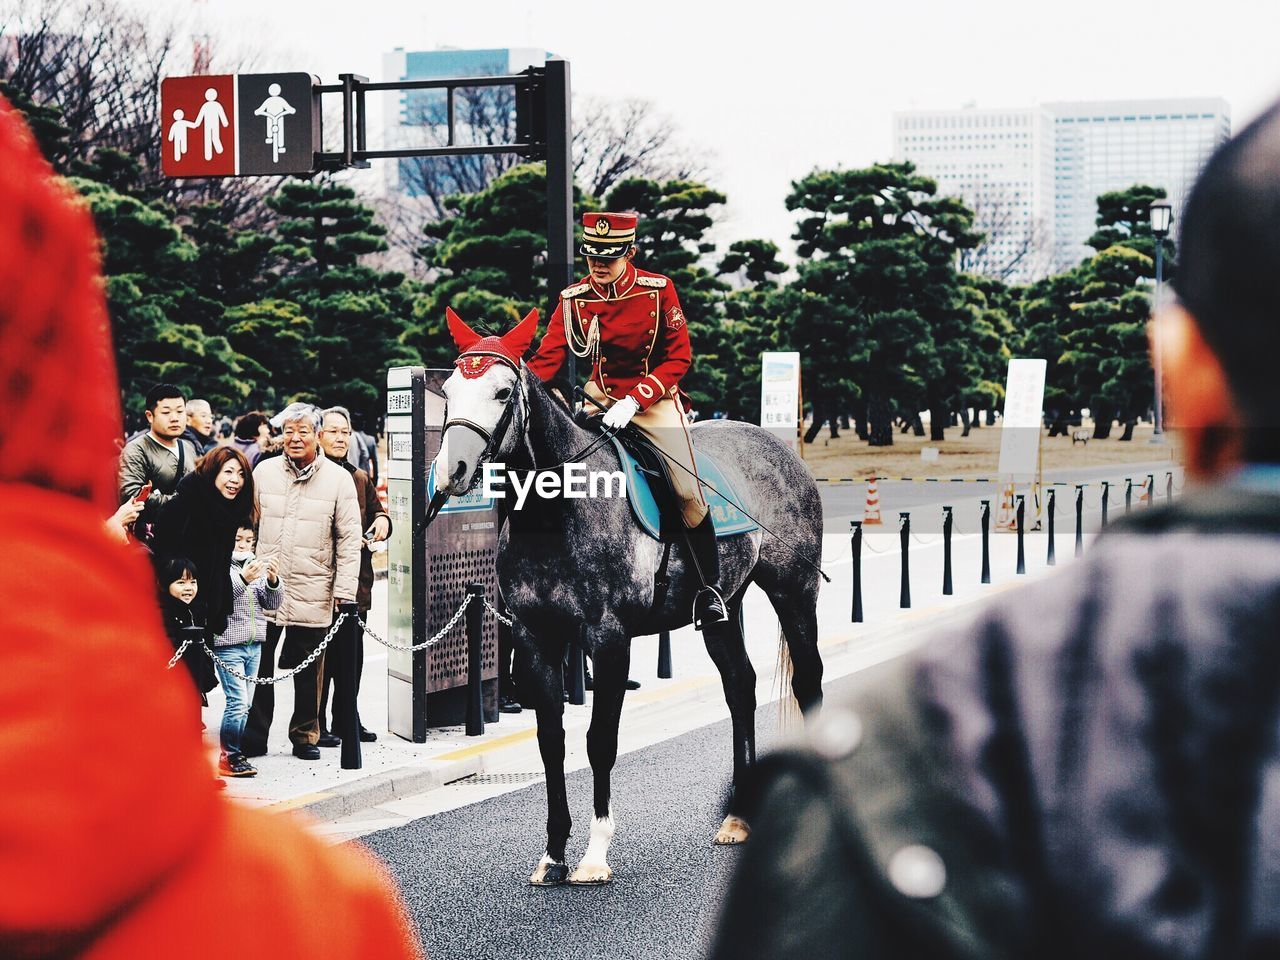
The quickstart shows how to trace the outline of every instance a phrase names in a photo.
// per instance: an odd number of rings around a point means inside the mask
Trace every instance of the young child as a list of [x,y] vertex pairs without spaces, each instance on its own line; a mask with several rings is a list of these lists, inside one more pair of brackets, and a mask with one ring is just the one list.
[[[278,609],[283,596],[278,575],[278,561],[274,557],[265,562],[254,557],[256,535],[252,528],[241,526],[237,532],[232,557],[231,576],[233,607],[225,632],[214,639],[214,647],[220,659],[248,678],[257,675],[267,623],[264,611]],[[251,700],[249,685],[218,665],[217,669],[226,697],[226,704],[220,732],[221,752],[218,772],[225,777],[251,777],[258,773],[242,752],[240,743]]]
[[184,557],[172,557],[158,563],[158,578],[161,591],[161,603],[166,630],[175,650],[186,640],[194,636],[196,642],[191,643],[183,654],[183,658],[203,705],[207,705],[206,693],[218,685],[211,660],[199,646],[205,637],[185,628],[198,627],[203,631],[205,620],[203,605],[198,598],[197,568],[192,561]]

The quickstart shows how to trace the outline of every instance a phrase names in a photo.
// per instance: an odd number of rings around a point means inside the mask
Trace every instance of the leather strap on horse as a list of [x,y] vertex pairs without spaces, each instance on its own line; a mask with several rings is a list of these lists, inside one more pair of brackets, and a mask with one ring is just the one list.
[[652,608],[656,610],[662,607],[665,602],[670,583],[670,578],[668,574],[668,565],[673,543],[672,539],[665,539],[663,543],[663,551],[658,569],[655,574],[654,583],[654,596]]
[[[523,383],[517,378],[518,389],[513,389],[495,426],[491,433],[473,421],[463,418],[447,418],[442,428],[442,434],[452,426],[461,426],[471,430],[483,438],[487,442],[477,462],[475,477],[479,477],[483,465],[502,442],[514,416],[515,401],[524,395]],[[532,473],[557,470],[568,464],[580,461],[608,440],[609,436],[607,432],[597,437],[589,444],[573,456],[553,466],[533,468]],[[423,519],[414,532],[421,533],[439,514],[450,495],[438,489],[431,499]],[[521,368],[525,366],[522,361]]]

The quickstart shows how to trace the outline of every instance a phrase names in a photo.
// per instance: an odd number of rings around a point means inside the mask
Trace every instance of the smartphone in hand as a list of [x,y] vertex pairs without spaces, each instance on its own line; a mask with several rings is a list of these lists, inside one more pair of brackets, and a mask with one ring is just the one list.
[[153,483],[149,480],[139,491],[137,495],[133,499],[133,503],[144,503],[149,497],[153,488]]

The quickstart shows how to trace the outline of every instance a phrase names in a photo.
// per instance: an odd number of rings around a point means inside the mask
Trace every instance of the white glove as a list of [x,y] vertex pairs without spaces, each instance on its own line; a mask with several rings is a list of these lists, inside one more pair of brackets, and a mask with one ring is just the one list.
[[639,411],[639,404],[633,398],[628,396],[617,402],[604,414],[603,423],[605,427],[611,430],[620,430],[628,425]]

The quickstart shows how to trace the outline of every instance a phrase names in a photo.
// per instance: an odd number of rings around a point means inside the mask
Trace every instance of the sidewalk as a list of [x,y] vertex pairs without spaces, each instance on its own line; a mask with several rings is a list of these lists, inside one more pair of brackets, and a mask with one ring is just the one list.
[[[360,708],[365,725],[379,734],[378,742],[362,745],[363,769],[341,770],[339,749],[325,749],[319,762],[292,758],[285,727],[292,705],[292,685],[279,684],[269,754],[255,760],[258,777],[228,780],[227,794],[244,803],[280,811],[298,810],[334,826],[316,828],[336,838],[367,832],[406,818],[470,803],[541,778],[533,711],[504,715],[480,737],[466,737],[462,727],[430,728],[427,743],[415,744],[386,732],[386,649],[367,638]],[[827,679],[843,676],[899,655],[926,640],[934,629],[970,616],[979,602],[1021,582],[1047,574],[1045,533],[1026,535],[1027,576],[1015,576],[1016,539],[1011,533],[991,535],[992,585],[979,584],[980,547],[976,504],[957,506],[953,544],[954,596],[942,596],[943,538],[936,534],[911,539],[910,550],[912,609],[899,609],[900,559],[898,523],[890,522],[864,536],[862,572],[865,624],[851,624],[851,549],[849,536],[827,535],[824,544],[824,568],[833,582],[823,584],[819,601],[820,642]],[[635,750],[728,717],[718,675],[697,633],[686,627],[672,634],[674,679],[656,680],[657,637],[637,638],[633,643],[631,676],[644,686],[626,697],[621,726],[620,752]],[[758,676],[757,699],[762,704],[778,699],[778,621],[762,592],[749,590],[744,613],[748,651]],[[566,771],[587,766],[584,743],[592,695],[588,692],[586,706],[565,705]],[[221,690],[215,690],[203,714],[213,755],[223,704]],[[376,582],[370,622],[379,634],[385,633],[386,581]],[[1056,541],[1059,566],[1071,562],[1073,542],[1070,532],[1059,532]]]

